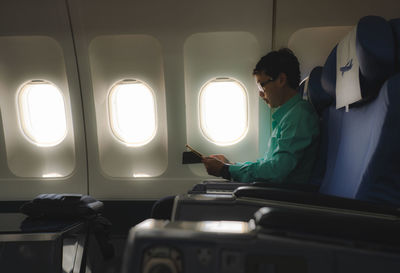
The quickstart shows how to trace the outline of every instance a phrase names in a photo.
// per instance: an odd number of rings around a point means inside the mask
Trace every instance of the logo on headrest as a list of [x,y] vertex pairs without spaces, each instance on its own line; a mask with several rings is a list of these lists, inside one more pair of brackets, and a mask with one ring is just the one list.
[[340,68],[341,73],[342,71],[342,77],[345,71],[346,72],[350,70],[351,70],[352,66],[352,58],[351,60],[347,62],[345,66],[341,67]]

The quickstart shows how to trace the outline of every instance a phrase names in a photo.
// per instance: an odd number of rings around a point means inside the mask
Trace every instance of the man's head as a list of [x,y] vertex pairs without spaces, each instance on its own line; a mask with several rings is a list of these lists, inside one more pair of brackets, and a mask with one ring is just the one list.
[[296,57],[290,49],[284,48],[277,51],[272,51],[260,59],[253,71],[253,75],[255,75],[260,91],[259,96],[271,107],[277,107],[283,104],[295,94],[300,81],[300,76],[299,63]]

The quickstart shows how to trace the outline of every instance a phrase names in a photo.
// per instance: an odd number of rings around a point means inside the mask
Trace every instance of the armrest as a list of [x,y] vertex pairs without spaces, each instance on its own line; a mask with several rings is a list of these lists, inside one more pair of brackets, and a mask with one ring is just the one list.
[[204,194],[210,191],[232,192],[238,188],[245,186],[268,187],[285,189],[289,190],[293,190],[309,192],[317,192],[320,187],[310,184],[279,184],[271,182],[255,182],[249,183],[231,182],[227,180],[223,181],[224,180],[209,180],[195,185],[190,191],[189,189],[188,194]]
[[288,232],[297,236],[303,236],[306,234],[317,237],[324,236],[350,240],[379,243],[382,243],[399,247],[400,239],[398,232],[400,229],[400,218],[396,217],[379,217],[375,215],[346,214],[338,212],[309,210],[302,208],[270,208],[264,207],[255,213],[255,221],[257,225],[262,228],[262,232],[270,233],[275,231],[282,232]]
[[240,187],[234,191],[233,195],[239,198],[243,197],[288,202],[293,203],[297,203],[316,206],[360,211],[372,213],[377,213],[395,215],[400,215],[398,208],[360,200],[345,198],[317,193],[297,191],[283,189],[247,186],[244,187]]
[[224,181],[220,180],[222,181],[204,181],[200,184],[196,184],[192,189],[188,191],[188,194],[204,194],[210,191],[211,191],[232,192],[238,188],[246,185],[250,185],[248,183],[244,183],[230,182],[228,180]]

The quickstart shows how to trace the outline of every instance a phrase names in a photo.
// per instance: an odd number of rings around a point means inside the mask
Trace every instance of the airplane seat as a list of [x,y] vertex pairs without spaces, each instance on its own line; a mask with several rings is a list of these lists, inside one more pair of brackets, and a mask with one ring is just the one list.
[[400,129],[398,126],[400,122],[400,95],[398,91],[400,90],[400,74],[396,74],[386,82],[382,88],[379,96],[371,107],[376,109],[376,116],[370,115],[375,119],[376,117],[375,128],[377,129],[382,128],[379,132],[379,136],[375,136],[377,141],[376,148],[368,166],[365,171],[362,183],[355,198],[379,203],[383,203],[400,207],[400,171],[398,167],[400,163],[398,156],[400,153],[400,145],[398,140],[400,139]]
[[[304,193],[295,200],[307,202],[316,202],[325,206],[336,206],[341,204],[357,205],[347,199],[355,199],[378,203],[384,205],[399,207],[400,203],[400,172],[395,169],[399,164],[396,154],[400,132],[397,126],[400,122],[399,103],[396,93],[398,82],[398,76],[392,77],[383,85],[386,80],[395,73],[394,66],[395,60],[393,34],[390,25],[385,19],[375,16],[368,16],[361,18],[353,35],[353,48],[355,42],[355,53],[351,56],[341,65],[337,67],[338,44],[332,51],[328,57],[321,73],[321,89],[332,98],[332,102],[324,111],[321,133],[321,154],[317,161],[316,171],[318,175],[313,174],[314,183],[321,183],[320,196],[312,196]],[[338,100],[336,88],[337,83],[341,85],[345,95],[358,82],[361,96],[346,107],[337,109]],[[236,197],[251,197],[277,200],[277,192],[268,190],[244,188],[237,189],[234,193]],[[347,73],[353,73],[352,79],[344,84],[338,81]],[[282,201],[289,201],[293,197],[293,193],[279,195]],[[358,58],[358,65],[352,60]],[[330,197],[341,197],[336,200]]]
[[307,80],[303,82],[300,86],[299,91],[303,99],[309,101],[313,106],[320,118],[320,132],[321,136],[320,140],[319,149],[317,157],[311,176],[310,180],[310,184],[314,185],[319,188],[322,182],[323,177],[325,172],[327,148],[327,140],[329,135],[327,131],[327,123],[323,121],[328,119],[329,112],[326,110],[328,106],[332,104],[333,98],[325,92],[323,90],[321,83],[322,67],[317,65],[311,72]]
[[[385,80],[394,73],[394,42],[390,25],[385,19],[375,16],[368,16],[361,19],[357,25],[356,40],[356,56],[349,56],[346,65],[337,67],[338,59],[338,45],[333,50],[327,60],[323,69],[321,82],[324,89],[329,94],[336,97],[336,105],[332,104],[329,108],[328,131],[329,135],[336,135],[328,140],[327,160],[326,171],[320,189],[320,193],[342,197],[382,203],[398,206],[400,205],[400,180],[395,178],[400,177],[400,172],[396,171],[396,167],[399,163],[396,158],[397,154],[390,152],[399,149],[398,141],[393,136],[400,135],[400,130],[396,128],[400,117],[400,102],[396,97],[395,89],[398,81],[397,77],[392,78],[382,87]],[[346,106],[339,109],[338,100],[343,100],[339,93],[340,92],[349,97],[353,82],[357,82],[357,76],[359,76],[359,90],[361,97],[351,100],[350,106]],[[346,73],[353,73],[351,81],[344,85],[340,82]],[[358,57],[359,71],[353,71],[357,68],[354,57]],[[341,89],[336,88],[338,84],[342,85]]]
[[307,80],[307,84],[305,81],[300,85],[299,90],[300,94],[302,95],[303,99],[309,101],[313,106],[316,111],[321,118],[324,111],[333,101],[333,97],[324,92],[321,84],[321,78],[323,67],[321,66],[317,66],[311,70],[310,74]]
[[[382,88],[384,81],[394,74],[394,66],[395,60],[393,35],[390,24],[383,17],[373,16],[362,17],[355,29],[338,45],[334,48],[328,57],[321,73],[321,89],[332,98],[332,103],[324,111],[321,134],[322,153],[327,153],[319,157],[327,161],[318,159],[316,168],[320,175],[312,177],[321,179],[320,193],[339,197],[369,201],[396,206],[400,206],[400,198],[396,198],[400,193],[396,178],[400,174],[396,169],[398,162],[395,153],[391,153],[386,149],[391,146],[396,150],[397,141],[391,137],[400,134],[400,130],[395,127],[400,121],[400,117],[397,113],[398,103],[391,89],[396,89],[396,76]],[[239,189],[235,192],[236,196],[243,196]],[[346,105],[346,99],[352,100]],[[320,172],[326,168],[323,176]],[[386,100],[390,95],[391,101]],[[356,96],[350,92],[355,91]]]
[[[234,198],[231,191],[229,195],[222,192],[214,192],[196,187],[194,191],[189,191],[187,195],[179,195],[176,197],[168,197],[158,200],[153,207],[152,218],[159,219],[188,220],[192,221],[206,219],[218,220],[219,215],[218,208],[224,205],[214,203],[209,207],[210,211],[207,209],[199,208],[200,203],[205,204],[204,200],[213,200],[213,196],[219,196],[216,198],[231,207],[236,209],[227,211],[222,208],[223,219],[236,220],[247,220],[259,207],[259,205],[235,204]],[[278,191],[299,193],[297,192],[314,193],[318,192],[320,184],[322,180],[325,169],[326,155],[325,157],[326,142],[322,142],[320,145],[319,157],[316,163],[310,184],[277,184],[273,182],[254,182],[250,184],[244,183],[237,189],[245,189],[249,188],[258,191],[259,188],[271,192],[273,188]],[[322,120],[326,119],[326,107],[332,103],[333,99],[321,90],[321,80],[322,67],[315,67],[311,72],[307,80],[302,83],[299,88],[300,95],[304,93],[304,99],[309,101],[314,105]],[[246,191],[236,189],[235,193],[243,193]],[[228,185],[232,183],[223,183],[219,182],[219,184]],[[169,212],[173,207],[173,213]],[[221,195],[225,195],[224,199]],[[197,184],[202,186],[203,184]]]
[[[326,175],[324,171],[333,172],[332,168],[326,169],[326,165],[335,166],[336,159],[336,151],[338,151],[342,132],[341,127],[344,110],[336,110],[335,104],[336,96],[336,80],[337,45],[332,51],[328,58],[324,67],[317,67],[312,70],[308,79],[301,84],[299,91],[303,98],[311,102],[321,119],[321,141],[319,154],[311,178],[310,182],[317,190],[320,185],[325,184],[324,188],[320,191],[330,195],[332,190],[334,195],[349,198],[356,198],[348,192],[343,193],[340,185],[337,186],[339,193],[329,188],[331,175]],[[356,80],[360,82],[361,100],[352,104],[352,108],[356,109],[364,104],[368,103],[376,97],[383,83],[388,77],[394,73],[394,45],[393,36],[390,24],[383,17],[373,16],[367,16],[360,19],[354,31],[355,37],[353,43],[355,54],[357,54],[359,64],[356,69],[360,69]],[[363,119],[363,113],[357,118],[346,118],[354,121],[345,122],[347,127],[353,128],[352,123],[358,123],[357,119]],[[273,183],[254,183],[250,186],[259,186],[274,187]],[[352,67],[357,67],[350,62],[348,66],[345,65],[339,69],[347,69],[350,71]],[[353,180],[354,191],[357,191],[357,178]],[[349,132],[345,139],[350,138],[350,134],[356,135],[358,132]],[[353,175],[360,169],[355,168]],[[354,112],[347,116],[355,116]],[[362,146],[368,143],[360,144],[360,151]],[[290,189],[290,187],[282,187],[285,189]],[[342,73],[349,73],[347,70]],[[345,85],[343,89],[348,89]]]
[[[321,180],[321,176],[324,172],[323,164],[318,164],[317,171],[311,180],[311,183],[307,184],[278,184],[266,181],[260,182],[255,181],[251,183],[231,182],[233,181],[225,182],[212,180],[203,182],[195,185],[192,189],[188,191],[188,194],[205,194],[209,193],[216,194],[230,194],[239,187],[247,186],[264,187],[274,187],[288,190],[312,192],[317,192],[319,188]],[[310,74],[299,86],[298,91],[304,100],[310,101],[321,118],[322,120],[325,113],[324,109],[332,103],[333,99],[327,94],[321,91],[322,86],[320,80],[322,71],[322,67],[315,67]],[[323,154],[322,152],[321,159]]]
[[122,273],[139,272],[173,272],[177,273],[190,272],[218,272],[222,273],[251,272],[375,272],[398,272],[400,261],[398,230],[400,226],[399,220],[371,215],[344,215],[340,213],[304,210],[300,208],[282,209],[264,207],[259,209],[249,221],[178,221],[174,222],[148,219],[130,229],[126,244],[122,267]]
[[[350,32],[348,41],[352,41],[353,55],[342,64],[336,65],[338,55],[343,57],[343,52],[338,50],[339,45],[333,49],[321,71],[318,67],[314,72],[311,86],[315,86],[315,92],[324,91],[328,99],[324,102],[326,108],[321,112],[323,120],[322,129],[321,154],[315,169],[320,169],[313,174],[314,183],[322,183],[318,193],[291,191],[283,189],[248,186],[238,188],[233,193],[233,197],[193,196],[179,196],[175,200],[173,220],[231,219],[246,219],[262,204],[269,206],[287,204],[309,205],[330,208],[363,211],[395,215],[399,215],[400,195],[399,176],[397,154],[390,152],[399,149],[400,130],[396,127],[400,122],[399,103],[396,97],[397,76],[393,77],[382,87],[383,83],[394,74],[394,44],[392,31],[389,23],[381,17],[368,16],[361,19],[354,31]],[[336,87],[344,84],[339,79],[352,75],[341,90],[346,95],[355,83],[359,83],[358,91],[360,98],[336,110],[338,102],[342,102],[342,98],[336,96]],[[234,215],[227,214],[228,208],[236,207]],[[319,70],[321,75],[319,88],[317,82]],[[238,210],[243,208],[243,212]]]
[[395,64],[396,70],[396,71],[400,71],[400,18],[396,18],[389,21],[389,22],[391,25],[394,37],[395,46],[396,62],[396,66]]

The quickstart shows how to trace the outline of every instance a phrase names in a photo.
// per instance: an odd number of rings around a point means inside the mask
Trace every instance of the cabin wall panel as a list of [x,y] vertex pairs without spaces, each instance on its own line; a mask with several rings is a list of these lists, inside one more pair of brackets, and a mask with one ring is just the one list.
[[[113,35],[111,36],[100,36],[92,41],[89,48],[93,86],[96,108],[96,117],[99,146],[99,153],[101,168],[104,174],[110,177],[131,178],[137,176],[159,176],[167,169],[167,135],[163,62],[159,42],[151,36],[145,35]],[[138,147],[130,146],[116,138],[111,128],[109,117],[109,98],[111,89],[118,81],[129,80],[138,80],[148,85],[155,97],[156,113],[156,132],[154,137],[148,144]]]
[[[74,135],[72,130],[72,125],[68,87],[65,70],[64,58],[59,44],[52,38],[41,36],[19,36],[15,37],[0,37],[0,58],[4,66],[0,69],[0,94],[2,99],[0,104],[2,111],[7,159],[7,165],[13,174],[7,177],[41,178],[52,173],[64,177],[69,176],[75,168],[75,158]],[[67,128],[68,128],[65,139],[55,146],[47,147],[41,147],[34,144],[24,133],[21,126],[21,117],[17,101],[22,86],[30,80],[47,80],[59,88],[63,96],[66,110]]]
[[[208,33],[194,34],[185,41],[184,48],[185,80],[186,115],[187,137],[188,143],[206,155],[211,154],[224,154],[233,162],[242,162],[256,160],[258,153],[258,92],[251,72],[262,53],[256,38],[252,34],[243,32],[214,32]],[[208,139],[200,127],[198,120],[200,119],[199,98],[199,92],[207,82],[217,77],[228,78],[239,82],[245,89],[248,111],[248,128],[245,136],[237,143],[225,146],[215,144]],[[203,177],[207,175],[202,163],[188,166],[196,174]]]
[[[87,137],[91,140],[88,144],[88,157],[90,194],[98,198],[119,200],[124,199],[155,199],[168,195],[186,192],[192,185],[201,181],[204,177],[194,175],[187,165],[181,165],[181,158],[187,139],[185,96],[184,44],[187,38],[196,33],[206,33],[247,32],[254,36],[260,48],[258,53],[251,52],[252,61],[260,58],[263,54],[271,49],[272,21],[272,0],[232,1],[225,0],[219,1],[196,1],[192,0],[184,1],[171,0],[163,1],[132,1],[116,0],[111,6],[109,1],[103,0],[89,0],[85,1],[69,0],[74,36],[77,48],[78,62],[82,85]],[[168,156],[168,165],[166,171],[158,177],[140,179],[107,177],[102,173],[99,153],[97,121],[94,88],[99,80],[92,77],[92,69],[89,57],[90,43],[97,37],[106,35],[148,35],[155,38],[160,43],[163,65],[165,92]],[[253,143],[248,151],[249,157],[255,157],[259,150],[257,143]],[[267,125],[263,125],[263,139],[269,134]],[[243,77],[252,77],[250,68]],[[222,62],[229,62],[229,59],[222,59]],[[262,120],[268,119],[267,113]]]
[[[64,192],[77,193],[87,193],[87,169],[81,95],[75,55],[66,2],[61,0],[41,0],[37,1],[23,0],[3,0],[0,4],[0,38],[1,42],[0,70],[0,86],[2,90],[2,102],[1,106],[2,124],[0,139],[1,146],[0,179],[0,200],[28,200],[41,193],[60,193]],[[69,148],[58,146],[53,149],[39,149],[33,145],[28,145],[25,138],[21,138],[21,130],[17,121],[16,96],[19,87],[29,80],[39,78],[51,81],[58,86],[64,95],[65,105],[67,114],[71,117],[68,122],[69,129],[68,136]],[[39,177],[48,173],[55,169],[65,169],[64,177]],[[18,176],[9,169],[10,157],[15,161],[10,165],[19,166]],[[9,148],[13,148],[18,156],[11,155]],[[52,160],[49,154],[54,153],[57,160]],[[21,173],[31,173],[26,177],[22,177]],[[9,135],[9,141],[5,141],[5,135]]]

